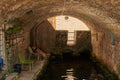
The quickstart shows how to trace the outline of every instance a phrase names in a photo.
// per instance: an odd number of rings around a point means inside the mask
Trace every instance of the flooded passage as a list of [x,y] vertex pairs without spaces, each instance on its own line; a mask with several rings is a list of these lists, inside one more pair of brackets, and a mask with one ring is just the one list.
[[50,60],[50,62],[48,66],[47,67],[47,68],[41,78],[37,79],[40,80],[104,80],[104,79],[103,75],[98,72],[93,63],[89,58],[90,57],[86,57],[86,55],[82,55],[78,57],[66,57],[66,56],[61,59],[56,59]]

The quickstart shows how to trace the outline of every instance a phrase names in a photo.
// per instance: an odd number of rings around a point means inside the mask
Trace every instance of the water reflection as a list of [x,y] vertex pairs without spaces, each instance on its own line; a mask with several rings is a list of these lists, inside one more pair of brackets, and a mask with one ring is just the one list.
[[[69,69],[66,69],[66,74],[61,76],[61,78],[64,78],[64,80],[81,80],[77,78],[74,73],[74,69],[72,68]],[[92,69],[89,79],[81,79],[84,80],[104,80],[104,78],[101,74],[97,74],[96,70],[94,69]]]
[[73,60],[73,58],[65,60],[62,59],[58,60],[54,59],[56,60],[51,60],[50,63],[47,68],[45,72],[41,78],[42,79],[37,79],[40,80],[104,80],[104,78],[96,69],[94,65],[89,58],[84,58],[82,55],[81,57],[75,58]]
[[66,75],[60,76],[63,78],[65,78],[65,80],[74,80],[78,79],[78,78],[74,76],[74,69],[72,67],[71,69],[67,69],[66,71]]

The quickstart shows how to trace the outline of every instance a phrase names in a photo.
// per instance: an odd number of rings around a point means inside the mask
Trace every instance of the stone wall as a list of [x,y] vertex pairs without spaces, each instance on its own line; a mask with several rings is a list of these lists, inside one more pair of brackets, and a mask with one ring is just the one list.
[[51,52],[51,49],[54,47],[55,43],[55,31],[50,23],[46,20],[44,21],[32,29],[31,34],[31,44],[32,46],[36,46],[40,48],[42,50],[46,52]]
[[87,50],[91,51],[92,50],[91,41],[91,32],[89,31],[77,31],[76,34],[77,32],[76,36],[77,34],[76,39],[76,43],[75,48],[76,52],[80,53],[78,52],[84,52],[82,51]]
[[57,30],[56,33],[55,46],[52,51],[53,54],[61,54],[63,50],[63,49],[67,47],[67,35],[68,31],[66,30]]
[[[96,31],[92,32],[92,40],[93,54],[94,55],[103,63],[110,69],[108,70],[110,70],[115,73],[119,75],[120,74],[119,70],[120,66],[117,65],[120,65],[120,57],[119,59],[120,55],[120,47],[119,49],[120,45],[119,40],[118,42],[116,38],[113,34],[112,36],[110,31],[109,33],[107,32],[94,32]],[[114,40],[111,39],[114,38]]]
[[[27,52],[28,47],[30,44],[30,31],[33,26],[34,23],[35,25],[34,21],[33,23],[26,24],[20,23],[20,25],[18,27],[22,28],[18,31],[16,32],[14,32],[15,30],[14,26],[12,25],[15,24],[20,21],[15,22],[14,20],[14,23],[9,24],[5,25],[5,43],[6,43],[5,47],[6,49],[5,50],[7,66],[8,69],[12,68],[14,64],[19,63],[18,53],[21,53],[26,55],[26,50]],[[6,33],[6,30],[7,32],[9,28],[14,28],[13,33],[11,34]],[[26,27],[23,27],[24,26]]]
[[61,31],[56,31],[56,43],[55,41],[56,47],[63,47],[67,46],[66,42],[67,44],[67,37],[68,31],[66,30],[59,30]]
[[87,31],[76,31],[76,40],[75,45],[71,46],[68,46],[67,43],[67,35],[68,31],[56,31],[56,43],[55,41],[56,47],[55,45],[56,54],[61,54],[63,51],[63,53],[67,51],[65,50],[72,50],[74,55],[78,55],[82,52],[86,50],[92,51],[90,50],[92,50],[91,41],[91,32]]

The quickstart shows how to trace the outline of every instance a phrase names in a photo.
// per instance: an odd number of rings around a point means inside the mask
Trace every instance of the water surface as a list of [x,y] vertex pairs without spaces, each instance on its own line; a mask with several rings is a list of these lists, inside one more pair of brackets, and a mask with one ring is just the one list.
[[49,65],[48,65],[46,70],[42,77],[37,80],[103,80],[103,78],[102,74],[98,73],[98,72],[95,67],[91,60],[87,57],[83,56],[79,56],[81,57],[69,57],[69,59],[65,58],[66,59],[57,59],[51,60]]

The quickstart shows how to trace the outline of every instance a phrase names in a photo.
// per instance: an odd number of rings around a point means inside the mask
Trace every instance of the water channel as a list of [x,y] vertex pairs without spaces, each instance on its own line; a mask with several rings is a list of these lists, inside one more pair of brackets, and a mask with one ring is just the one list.
[[82,55],[78,57],[71,57],[73,56],[66,57],[66,56],[62,58],[58,59],[59,58],[55,59],[51,59],[49,64],[41,77],[38,78],[38,80],[112,80],[110,79],[105,79],[103,74],[99,72],[101,70],[98,70],[95,66],[95,65],[91,60],[89,57],[90,56],[87,56],[83,54],[84,55]]

